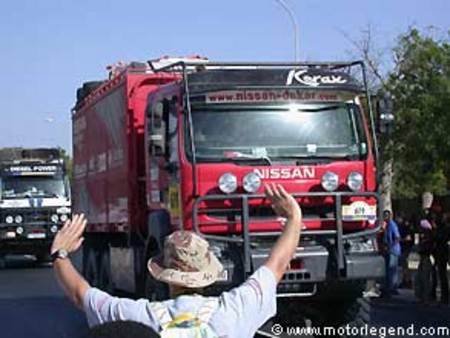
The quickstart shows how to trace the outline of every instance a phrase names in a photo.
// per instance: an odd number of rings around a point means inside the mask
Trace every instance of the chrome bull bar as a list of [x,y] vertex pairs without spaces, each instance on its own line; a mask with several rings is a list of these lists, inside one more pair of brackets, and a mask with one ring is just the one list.
[[[193,230],[198,234],[209,240],[225,242],[239,243],[243,244],[244,267],[245,279],[251,272],[251,237],[272,236],[278,235],[282,232],[254,232],[250,233],[249,228],[250,215],[249,212],[249,200],[254,199],[262,199],[266,196],[262,194],[247,195],[249,194],[238,194],[218,195],[208,195],[199,197],[194,201],[192,217]],[[382,225],[382,216],[381,199],[379,194],[374,192],[336,192],[332,193],[326,192],[308,192],[306,193],[291,193],[295,198],[322,197],[332,197],[334,201],[335,219],[336,229],[330,230],[303,230],[301,235],[320,235],[335,236],[336,243],[337,263],[339,270],[343,270],[345,266],[344,253],[344,241],[353,238],[374,235],[379,231]],[[202,233],[198,221],[200,203],[208,201],[217,201],[219,200],[241,200],[242,204],[242,208],[240,211],[240,222],[242,227],[241,236],[221,236]],[[376,226],[370,229],[366,229],[345,234],[343,232],[342,198],[357,197],[373,198],[376,200],[377,212]],[[322,219],[326,221],[331,219]]]

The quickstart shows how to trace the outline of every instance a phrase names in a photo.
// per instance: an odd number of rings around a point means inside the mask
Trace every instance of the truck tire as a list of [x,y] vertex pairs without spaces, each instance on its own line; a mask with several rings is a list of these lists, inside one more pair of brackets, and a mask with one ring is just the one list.
[[[362,297],[358,297],[358,298],[344,302],[329,304],[329,308],[328,312],[321,313],[324,315],[324,321],[320,324],[329,327],[334,327],[336,328],[349,326],[349,330],[353,328],[361,328],[371,323],[371,310],[370,301]],[[350,331],[348,335],[346,331],[344,334],[338,335],[336,337],[346,338],[355,337],[362,338],[367,336],[362,335],[357,330],[354,334]]]
[[164,243],[165,237],[169,235],[171,230],[170,227],[170,216],[167,210],[158,210],[150,213],[148,220],[148,230],[149,236],[145,244],[144,257],[143,255],[144,260],[142,263],[143,269],[140,281],[139,294],[152,301],[161,301],[169,298],[169,291],[167,285],[154,279],[147,270],[147,263],[150,258],[159,254],[162,250]]
[[95,287],[99,287],[99,276],[97,260],[97,252],[93,247],[87,246],[83,253],[83,272],[84,276],[90,285]]
[[114,289],[111,276],[111,272],[110,251],[109,246],[105,246],[99,253],[99,263],[97,267],[99,287],[104,291],[108,293],[112,293]]
[[[340,296],[333,298],[320,300],[320,305],[317,313],[321,315],[315,317],[320,319],[314,325],[321,326],[340,328],[347,325],[351,328],[360,328],[371,324],[371,307],[370,300],[362,297],[362,294],[364,283],[349,283],[334,288],[330,288],[327,292],[333,292]],[[350,334],[352,335],[344,335],[336,336],[339,337],[363,337],[365,336]]]
[[163,301],[169,299],[169,290],[167,284],[161,282],[156,280],[147,272],[145,280],[145,291],[144,289],[145,294],[145,298],[151,301]]
[[169,298],[169,293],[168,286],[164,283],[158,281],[153,278],[147,269],[147,263],[150,258],[155,256],[160,252],[157,241],[151,236],[147,241],[145,248],[142,265],[144,267],[142,272],[140,294],[144,297],[152,301],[160,301],[165,300]]

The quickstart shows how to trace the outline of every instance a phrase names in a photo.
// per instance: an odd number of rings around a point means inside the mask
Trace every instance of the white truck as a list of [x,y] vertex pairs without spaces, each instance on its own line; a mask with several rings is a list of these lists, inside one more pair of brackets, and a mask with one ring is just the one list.
[[35,255],[38,262],[43,262],[49,259],[49,249],[54,236],[65,221],[70,217],[71,209],[70,184],[67,175],[66,165],[59,149],[47,148],[32,149],[16,148],[2,148],[0,152],[0,261],[4,263],[4,257],[9,254],[26,254]]

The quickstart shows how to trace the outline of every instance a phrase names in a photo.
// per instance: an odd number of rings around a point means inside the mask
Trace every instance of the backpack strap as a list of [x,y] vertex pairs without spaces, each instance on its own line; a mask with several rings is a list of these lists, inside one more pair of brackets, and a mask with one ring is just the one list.
[[162,329],[165,329],[167,326],[173,319],[171,315],[167,306],[162,302],[149,302],[148,305],[155,316],[159,324]]
[[218,307],[219,299],[215,297],[211,297],[204,301],[200,308],[197,311],[197,318],[201,321],[205,323],[208,323],[213,314],[217,308]]

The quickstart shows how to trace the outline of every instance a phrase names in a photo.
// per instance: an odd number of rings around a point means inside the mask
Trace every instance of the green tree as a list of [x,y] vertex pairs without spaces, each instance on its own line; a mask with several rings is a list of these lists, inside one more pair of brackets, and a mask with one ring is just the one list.
[[412,28],[405,34],[400,37],[394,51],[395,66],[388,76],[385,86],[393,98],[396,118],[392,141],[388,145],[386,151],[389,157],[394,159],[393,194],[397,197],[415,197],[427,191],[437,194],[442,194],[447,190],[448,184],[450,149],[450,46],[449,42],[450,32],[441,40],[422,34],[416,29]]

